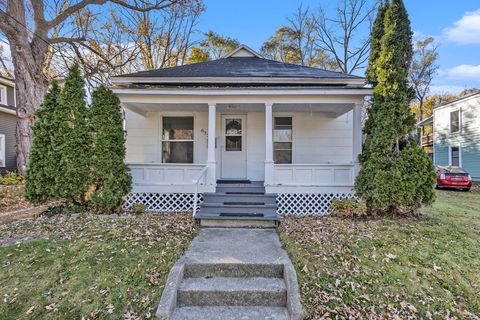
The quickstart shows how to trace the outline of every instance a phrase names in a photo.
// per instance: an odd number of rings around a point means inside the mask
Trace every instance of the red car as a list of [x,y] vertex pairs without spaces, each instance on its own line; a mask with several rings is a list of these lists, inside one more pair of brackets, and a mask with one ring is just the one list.
[[472,188],[472,181],[471,177],[468,172],[459,167],[449,166],[441,167],[440,165],[437,169],[437,175],[436,179],[437,183],[436,188],[453,188],[468,191]]

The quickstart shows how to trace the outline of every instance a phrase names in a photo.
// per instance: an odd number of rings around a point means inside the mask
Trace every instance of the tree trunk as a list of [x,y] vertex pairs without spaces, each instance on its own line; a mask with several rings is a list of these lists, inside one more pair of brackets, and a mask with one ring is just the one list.
[[35,120],[33,113],[39,107],[42,102],[43,97],[48,88],[49,82],[42,69],[42,66],[39,59],[34,59],[33,50],[30,44],[25,44],[27,47],[20,45],[15,41],[10,40],[11,46],[11,50],[17,50],[16,54],[12,56],[15,73],[15,80],[17,112],[16,138],[17,144],[17,168],[20,174],[24,175],[32,140],[31,126]]
[[[41,9],[42,12],[35,15],[35,27],[33,35],[27,27],[25,1],[8,1],[6,11],[2,16],[0,23],[1,28],[8,40],[14,69],[15,79],[15,87],[17,114],[16,138],[17,146],[17,170],[23,175],[25,172],[32,140],[31,126],[34,121],[33,113],[40,105],[49,84],[45,71],[48,67],[45,62],[49,44],[46,39],[48,36],[48,27],[43,19],[43,6]],[[33,4],[38,7],[38,2]]]

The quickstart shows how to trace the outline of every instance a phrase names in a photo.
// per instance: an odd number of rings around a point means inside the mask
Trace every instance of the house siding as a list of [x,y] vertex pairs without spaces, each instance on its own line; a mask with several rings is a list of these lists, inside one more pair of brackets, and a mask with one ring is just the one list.
[[3,174],[7,171],[11,171],[16,170],[16,141],[15,137],[16,125],[16,116],[2,112],[0,112],[0,134],[5,134],[5,145],[6,167],[0,167],[0,174]]
[[[473,179],[480,180],[480,94],[434,110],[434,159],[436,165],[449,165],[449,146],[459,146],[461,154],[461,164],[471,175]],[[460,110],[461,114],[461,131],[456,133],[450,133],[450,113],[456,110]]]

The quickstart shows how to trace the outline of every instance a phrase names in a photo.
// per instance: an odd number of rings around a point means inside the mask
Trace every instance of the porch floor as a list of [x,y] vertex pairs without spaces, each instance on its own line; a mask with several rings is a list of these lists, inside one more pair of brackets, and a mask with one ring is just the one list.
[[239,181],[231,180],[226,181],[218,180],[215,193],[204,193],[204,200],[199,211],[196,213],[195,218],[200,220],[201,224],[205,226],[222,226],[243,227],[247,226],[266,227],[275,227],[279,219],[277,213],[276,194],[266,194],[262,181],[258,181],[252,182],[244,180]]

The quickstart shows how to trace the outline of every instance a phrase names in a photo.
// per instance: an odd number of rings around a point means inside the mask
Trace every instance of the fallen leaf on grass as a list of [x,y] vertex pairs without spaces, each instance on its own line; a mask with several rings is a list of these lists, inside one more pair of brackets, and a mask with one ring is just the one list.
[[34,305],[30,307],[26,312],[27,315],[31,315],[36,308],[36,305]]
[[385,255],[388,259],[393,260],[397,257],[395,254],[393,254],[389,253]]

